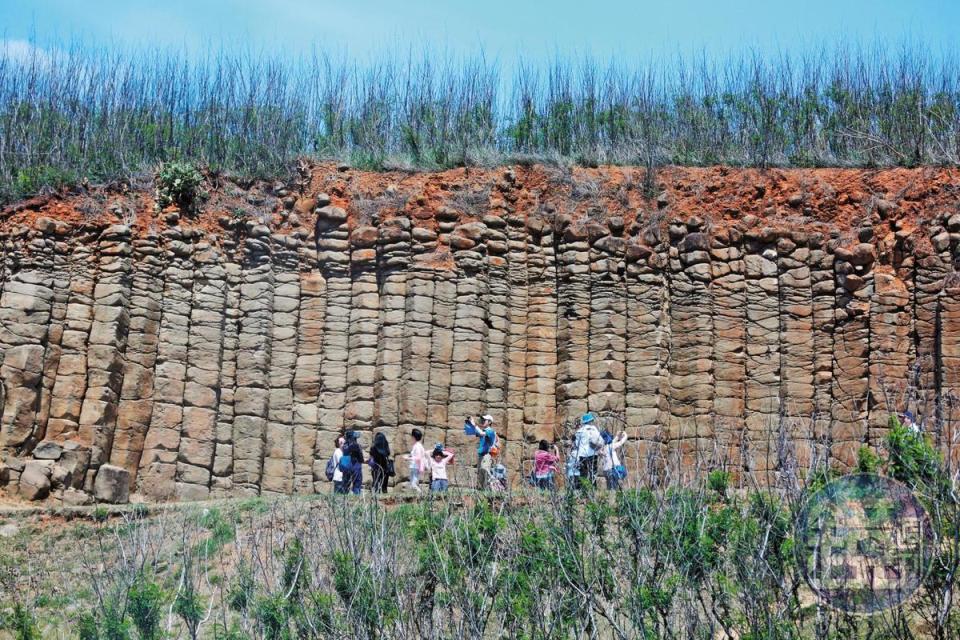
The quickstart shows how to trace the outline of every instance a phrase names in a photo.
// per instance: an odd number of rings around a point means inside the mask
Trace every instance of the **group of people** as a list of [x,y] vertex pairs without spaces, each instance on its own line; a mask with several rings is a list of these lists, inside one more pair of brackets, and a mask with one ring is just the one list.
[[[602,475],[606,480],[606,487],[611,490],[618,490],[626,476],[626,467],[622,464],[619,451],[629,438],[624,431],[615,437],[606,430],[601,431],[597,426],[595,416],[588,412],[581,419],[579,428],[570,439],[570,450],[566,458],[566,483],[569,488],[583,488],[596,485],[597,478]],[[559,448],[542,439],[534,458],[534,467],[531,483],[539,489],[550,490],[555,489],[555,478],[560,457]]]
[[[335,494],[362,493],[363,467],[365,463],[371,468],[371,491],[375,493],[387,493],[389,478],[396,476],[395,464],[386,436],[382,433],[377,433],[369,450],[369,456],[365,461],[362,449],[358,443],[359,433],[351,430],[336,439],[336,449],[327,464],[326,475],[333,483]],[[418,428],[411,431],[412,445],[410,454],[402,456],[410,462],[410,484],[417,493],[421,492],[419,483],[429,470],[431,476],[430,489],[435,492],[444,492],[448,489],[447,465],[454,459],[454,453],[438,442],[429,457],[422,443],[423,433]]]
[[[628,440],[625,432],[616,437],[605,430],[601,431],[593,414],[588,412],[580,419],[580,426],[570,440],[570,450],[566,457],[566,480],[569,487],[595,486],[598,476],[604,476],[608,490],[618,490],[626,476],[626,470],[621,461],[619,451]],[[364,463],[371,467],[371,490],[375,493],[386,493],[389,479],[397,474],[387,437],[382,433],[376,433],[366,461],[358,440],[359,434],[353,430],[337,438],[335,451],[327,463],[326,476],[333,482],[335,494],[361,493]],[[455,460],[455,452],[438,442],[429,454],[423,444],[423,431],[414,428],[410,433],[411,450],[401,458],[409,462],[409,485],[416,493],[422,493],[420,482],[430,475],[430,492],[443,493],[449,488],[448,467]],[[503,490],[506,486],[506,468],[498,461],[501,447],[492,416],[484,414],[478,424],[472,416],[465,418],[464,433],[477,438],[477,487],[481,490]],[[530,482],[539,489],[553,490],[561,456],[557,445],[541,439],[535,457]]]

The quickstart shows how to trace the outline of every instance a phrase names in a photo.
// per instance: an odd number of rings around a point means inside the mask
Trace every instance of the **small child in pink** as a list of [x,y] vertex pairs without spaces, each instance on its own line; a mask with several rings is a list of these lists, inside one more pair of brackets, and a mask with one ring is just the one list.
[[448,464],[454,457],[454,452],[444,449],[442,445],[437,444],[432,453],[430,458],[431,478],[430,492],[445,492],[449,485],[446,468]]

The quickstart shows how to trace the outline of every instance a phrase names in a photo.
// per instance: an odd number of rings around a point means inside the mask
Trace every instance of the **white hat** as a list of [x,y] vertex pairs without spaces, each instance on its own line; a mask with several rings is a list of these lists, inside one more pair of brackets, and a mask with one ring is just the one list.
[[488,414],[482,416],[482,420],[487,421],[493,422],[494,420],[492,416]]

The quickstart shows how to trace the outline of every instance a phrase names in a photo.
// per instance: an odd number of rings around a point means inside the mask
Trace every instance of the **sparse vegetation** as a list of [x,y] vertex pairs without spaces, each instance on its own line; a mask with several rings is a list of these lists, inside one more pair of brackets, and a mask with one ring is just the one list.
[[[529,492],[500,497],[452,493],[443,498],[396,505],[334,496],[224,502],[215,508],[95,518],[89,544],[73,553],[83,571],[62,559],[42,572],[14,573],[14,550],[0,550],[5,588],[0,594],[0,610],[11,637],[41,637],[69,628],[79,638],[147,638],[176,637],[263,640],[294,638],[507,637],[535,639],[592,638],[766,638],[784,640],[851,638],[954,638],[960,630],[953,604],[957,571],[957,478],[927,437],[902,426],[892,417],[890,431],[881,447],[861,451],[860,465],[910,485],[929,513],[939,541],[932,570],[916,597],[903,606],[868,617],[845,614],[819,601],[802,578],[794,522],[804,503],[834,472],[821,465],[802,470],[784,465],[771,486],[759,489],[755,478],[739,477],[714,463],[686,478],[668,470],[641,478],[638,487],[615,494],[604,491],[543,493]],[[58,606],[14,585],[36,585],[47,579],[66,586],[69,606]]]
[[862,166],[960,163],[960,72],[955,61],[918,47],[829,50],[803,57],[746,55],[717,62],[682,60],[631,68],[615,63],[605,67],[590,59],[577,64],[562,58],[540,67],[523,63],[515,72],[478,60],[388,59],[365,66],[321,55],[294,64],[252,55],[219,54],[198,62],[164,51],[95,50],[79,46],[49,49],[30,58],[0,54],[0,201],[8,201],[83,180],[110,181],[164,167],[196,165],[263,178],[287,173],[298,156],[350,161],[355,167],[432,169],[466,165],[540,161],[584,164],[633,164],[645,167],[647,189],[660,165]]

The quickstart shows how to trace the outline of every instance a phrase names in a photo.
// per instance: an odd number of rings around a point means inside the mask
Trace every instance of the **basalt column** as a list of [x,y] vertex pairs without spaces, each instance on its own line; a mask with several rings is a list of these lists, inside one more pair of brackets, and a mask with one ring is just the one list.
[[132,245],[134,270],[130,298],[130,314],[122,384],[117,415],[117,423],[110,463],[125,469],[131,474],[131,481],[134,482],[143,449],[145,435],[150,424],[153,409],[154,373],[157,359],[158,339],[163,303],[163,286],[162,282],[163,262],[156,234],[134,240]]
[[[297,342],[299,311],[301,298],[298,253],[299,239],[295,236],[274,234],[272,238],[274,271],[273,280],[273,319],[270,349],[268,406],[265,439],[266,445],[261,493],[290,494],[294,489],[294,466],[295,434],[293,417],[293,394],[292,387],[297,357]],[[307,450],[312,450],[312,442],[306,442]]]
[[176,494],[179,499],[194,500],[208,498],[212,481],[211,472],[215,457],[218,396],[221,388],[221,364],[223,360],[223,338],[225,319],[226,282],[219,252],[209,247],[199,247],[194,257],[196,266],[190,319],[189,348],[184,388],[183,428],[178,453]]
[[[627,446],[627,464],[632,473],[635,469],[639,478],[661,471],[666,451],[666,432],[663,425],[667,424],[669,413],[669,374],[668,367],[670,348],[669,295],[662,267],[666,264],[666,254],[652,250],[644,239],[636,238],[626,246],[626,309],[627,321],[625,414],[632,443]],[[650,238],[655,244],[658,238]]]
[[401,398],[405,391],[402,387],[405,312],[407,296],[407,281],[410,264],[411,238],[411,223],[408,217],[397,217],[380,225],[378,241],[378,281],[380,302],[378,324],[376,379],[374,387],[374,427],[385,432],[393,452],[399,452],[406,448],[406,440],[399,429]]
[[742,468],[741,451],[741,437],[744,431],[746,384],[746,282],[740,230],[728,229],[713,234],[711,241],[711,293],[713,301],[715,339],[713,349],[715,387],[714,408],[716,415],[716,440],[720,466],[727,465],[735,472]]
[[686,225],[676,219],[670,226],[671,243],[669,269],[671,304],[670,308],[671,334],[670,403],[670,443],[673,448],[671,456],[691,471],[715,457],[713,442],[714,427],[713,408],[713,320],[710,290],[711,273],[710,240],[699,219],[691,218]]
[[268,373],[270,365],[273,327],[272,316],[274,284],[270,231],[263,225],[254,225],[244,242],[239,304],[240,312],[236,370],[236,389],[234,395],[234,435],[232,481],[234,492],[243,495],[256,495],[260,492],[266,452],[267,419],[269,402],[269,382]]
[[526,439],[532,443],[543,439],[551,441],[558,435],[557,431],[561,424],[557,409],[559,394],[557,379],[559,368],[557,326],[559,319],[557,271],[555,249],[554,230],[548,225],[529,224],[531,235],[527,243],[527,253],[525,257],[527,280],[526,362],[524,400],[524,431]]
[[766,474],[777,466],[776,440],[772,435],[782,428],[781,400],[780,311],[778,256],[775,236],[770,229],[749,230],[745,237],[744,265],[746,281],[746,408],[745,424],[747,441],[743,444],[743,464],[746,469],[758,472],[766,479]]
[[164,285],[163,292],[164,307],[161,316],[158,337],[158,349],[154,375],[153,410],[144,441],[144,447],[137,476],[137,485],[139,492],[152,499],[160,500],[174,497],[176,470],[183,420],[184,383],[189,346],[189,331],[194,271],[192,260],[193,244],[187,240],[179,229],[174,228],[163,232],[169,248],[165,256],[168,265],[163,274]]
[[[558,274],[557,307],[557,349],[559,357],[556,382],[558,422],[572,426],[574,421],[585,413],[588,408],[590,305],[590,278],[589,247],[586,228],[563,215],[557,215],[557,268]],[[537,266],[531,263],[528,269],[533,273]]]

